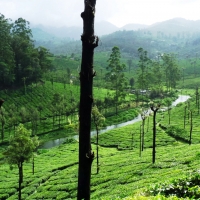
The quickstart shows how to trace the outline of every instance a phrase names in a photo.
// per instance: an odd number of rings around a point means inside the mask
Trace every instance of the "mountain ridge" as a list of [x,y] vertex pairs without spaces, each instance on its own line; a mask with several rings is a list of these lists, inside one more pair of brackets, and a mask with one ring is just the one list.
[[[155,23],[151,25],[139,24],[133,23],[127,24],[121,27],[120,28],[111,23],[107,21],[96,22],[95,25],[95,34],[99,36],[109,35],[110,34],[117,31],[124,30],[131,30],[135,31],[140,30],[151,32],[153,35],[158,34],[158,32],[161,32],[166,35],[171,35],[184,34],[189,33],[187,34],[192,34],[196,32],[200,32],[200,20],[189,20],[182,18],[174,18],[164,21]],[[36,28],[38,33],[39,31],[43,37],[44,38],[46,32],[47,37],[48,39],[51,35],[52,37],[53,38],[61,39],[76,40],[80,40],[82,32],[83,32],[83,28],[78,26],[73,26],[67,27],[65,26],[56,28],[56,27],[45,26],[40,24],[31,27],[34,33],[33,34],[35,40],[41,40],[40,36],[35,33]]]

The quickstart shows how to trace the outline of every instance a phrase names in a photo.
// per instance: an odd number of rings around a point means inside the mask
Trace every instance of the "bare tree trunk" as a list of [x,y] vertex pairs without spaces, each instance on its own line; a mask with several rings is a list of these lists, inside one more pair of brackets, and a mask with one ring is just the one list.
[[32,173],[34,176],[35,169],[34,171],[35,167],[34,155],[33,153],[32,162]]
[[191,146],[192,140],[192,132],[193,126],[192,119],[193,115],[192,117],[192,111],[190,111],[190,136],[189,143]]
[[142,119],[142,149],[141,149],[143,152],[144,148],[144,137],[145,131],[144,132],[145,121],[145,115]]
[[97,158],[97,175],[99,172],[99,132],[97,124],[95,124],[97,132],[97,136],[96,140],[97,144],[96,144]]
[[23,162],[21,162],[18,164],[19,174],[19,179],[18,184],[19,184],[18,188],[19,186],[18,191],[19,189],[18,194],[18,200],[21,200],[21,185],[23,182]]
[[152,162],[154,165],[155,161],[156,149],[156,114],[160,106],[159,106],[155,108],[152,106],[151,109],[153,112],[153,142],[152,157]]
[[168,122],[169,126],[171,122],[171,109],[172,108],[168,107]]
[[150,131],[149,130],[149,117],[148,115],[147,124],[147,128],[146,132]]
[[141,158],[142,146],[142,125],[140,125],[140,146],[139,155]]
[[186,120],[186,116],[187,106],[185,106],[184,109],[184,128],[185,130]]
[[79,120],[79,158],[78,181],[78,185],[77,200],[90,200],[90,186],[91,168],[92,162],[94,158],[94,153],[92,152],[91,145],[90,133],[91,125],[91,114],[93,99],[93,78],[95,74],[93,70],[93,59],[94,49],[98,44],[98,38],[94,36],[94,24],[95,10],[96,0],[84,0],[85,7],[84,12],[81,13],[81,17],[83,18],[83,33],[81,37],[82,43],[82,59],[80,77],[80,97]]

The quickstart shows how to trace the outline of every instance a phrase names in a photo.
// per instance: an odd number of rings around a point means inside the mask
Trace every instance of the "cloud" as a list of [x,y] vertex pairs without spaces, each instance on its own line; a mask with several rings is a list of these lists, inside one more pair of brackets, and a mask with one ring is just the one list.
[[[151,24],[160,21],[162,21],[176,17],[181,17],[195,20],[200,19],[199,12],[199,0],[96,0],[96,13],[95,20],[96,22],[100,21],[105,20],[109,21],[120,27],[128,23]],[[4,14],[6,18],[10,18],[14,20],[21,17],[32,23],[37,24],[42,24],[52,26],[72,26],[77,25],[82,26],[82,20],[80,16],[81,13],[84,9],[84,0],[0,0],[0,13]]]
[[179,17],[196,20],[200,18],[200,16],[196,13],[199,13],[199,9],[198,2],[200,0],[133,0],[127,0],[119,1],[121,0],[116,0],[114,4],[118,4],[118,8],[116,9],[116,13],[109,18],[108,20],[113,23],[119,25],[117,26],[122,26],[125,24],[129,23],[152,24],[156,22],[167,20],[173,18]]
[[83,10],[84,6],[82,1],[80,4],[80,0],[1,0],[0,5],[0,12],[5,15],[6,18],[11,18],[15,20],[20,17],[22,17],[29,21],[33,23],[39,23],[43,24],[61,26],[65,25],[67,26],[71,26],[75,24],[81,24],[82,22],[82,18],[81,20],[80,14]]

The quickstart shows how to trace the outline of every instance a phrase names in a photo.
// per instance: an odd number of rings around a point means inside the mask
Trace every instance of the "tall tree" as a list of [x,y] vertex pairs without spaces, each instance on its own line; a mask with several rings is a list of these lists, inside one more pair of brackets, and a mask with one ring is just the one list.
[[1,139],[3,143],[4,135],[4,129],[6,121],[6,113],[4,108],[2,107],[0,107],[0,116],[1,130]]
[[10,20],[5,18],[4,15],[0,14],[0,39],[1,37],[0,44],[0,86],[6,86],[12,84],[14,81],[15,76],[14,75],[14,66],[15,68],[14,61],[14,55],[11,46],[11,38],[12,40],[10,33],[11,29],[11,25]]
[[139,60],[138,67],[139,65],[138,71],[137,82],[139,89],[145,90],[143,89],[148,89],[149,85],[149,72],[148,67],[150,60],[148,56],[148,52],[143,49],[144,48],[139,48],[138,51],[139,56]]
[[78,180],[78,186],[77,199],[79,200],[83,199],[86,200],[90,200],[90,186],[91,168],[92,162],[94,158],[94,152],[92,151],[90,134],[91,128],[91,114],[93,99],[93,78],[95,75],[93,68],[93,62],[94,48],[98,46],[98,38],[94,34],[94,26],[95,10],[96,0],[84,0],[84,12],[81,13],[81,17],[83,18],[83,33],[81,37],[82,43],[82,57],[80,77],[80,96],[79,119],[79,157]]
[[15,134],[15,136],[10,138],[10,143],[7,149],[4,153],[6,161],[12,166],[12,165],[16,165],[18,166],[19,174],[19,180],[18,182],[19,186],[19,190],[18,199],[21,200],[21,185],[23,182],[23,166],[24,162],[30,160],[31,157],[32,159],[34,149],[39,145],[39,142],[37,138],[38,137],[30,138],[31,132],[26,129],[21,123],[17,128]]
[[161,65],[159,61],[151,61],[150,64],[150,69],[151,73],[147,76],[150,76],[148,77],[150,84],[151,89],[153,89],[159,93],[162,91],[163,74],[163,70]]
[[100,113],[97,107],[98,106],[93,106],[92,111],[92,118],[95,125],[96,133],[97,133],[96,140],[96,147],[97,157],[96,155],[97,159],[97,175],[99,172],[99,129],[100,129],[102,125],[105,120],[104,116]]
[[120,60],[121,55],[120,52],[119,47],[116,47],[116,46],[112,48],[112,52],[108,60],[108,64],[107,68],[109,71],[106,75],[108,80],[111,84],[111,87],[115,90],[114,97],[116,109],[116,114],[118,114],[118,105],[120,101],[124,99],[126,94],[124,90],[127,84],[124,73],[125,68],[126,68],[125,64],[122,64]]
[[33,82],[37,83],[42,77],[42,74],[46,72],[53,67],[49,58],[50,54],[48,50],[46,48],[42,47],[35,48],[32,38],[32,32],[29,26],[29,22],[22,18],[19,18],[14,22],[12,26],[11,33],[12,40],[11,45],[15,61],[15,83],[18,85],[22,85],[26,79],[26,84],[28,84]]
[[153,112],[153,141],[152,156],[152,162],[154,165],[156,158],[156,116],[158,109],[159,111],[160,105],[159,103],[157,106],[151,105],[150,108]]
[[30,77],[32,73],[32,69],[31,65],[32,55],[34,48],[33,41],[31,40],[32,36],[32,34],[31,30],[29,26],[29,22],[22,18],[20,18],[14,22],[12,28],[12,41],[11,45],[14,53],[15,59],[15,65],[16,63],[15,70],[16,82],[18,85],[22,85],[23,83],[22,77]]
[[172,88],[176,88],[177,80],[178,82],[181,78],[180,70],[176,62],[176,59],[174,55],[172,54],[163,54],[163,56],[161,56],[163,64],[165,76],[166,86],[169,92]]

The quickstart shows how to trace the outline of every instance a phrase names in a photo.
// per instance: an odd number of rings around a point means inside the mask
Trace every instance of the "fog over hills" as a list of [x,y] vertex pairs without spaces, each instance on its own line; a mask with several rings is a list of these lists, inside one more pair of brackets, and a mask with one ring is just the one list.
[[[33,25],[35,26],[31,26],[33,34],[35,40],[39,40],[41,39],[39,33],[38,35],[39,31],[44,37],[45,34],[46,32],[48,40],[50,35],[51,35],[51,38],[62,38],[74,40],[80,40],[80,37],[83,31],[83,27],[74,26],[70,27],[62,27],[56,28],[58,27],[52,27],[41,25]],[[103,21],[95,23],[95,34],[99,36],[107,35],[120,30],[135,30],[142,29],[147,27],[147,25],[135,24],[128,24],[120,28],[107,21]],[[43,37],[43,38],[44,40],[45,38]]]
[[187,20],[182,18],[174,18],[169,20],[153,24],[145,29],[151,32],[151,33],[156,34],[159,32],[163,32],[165,35],[169,34],[173,35],[182,34],[192,34],[198,32],[200,32],[200,20],[195,21],[191,20]]
[[149,25],[139,24],[128,24],[120,28],[120,30],[135,30],[133,31],[144,29],[149,27]]
[[[182,18],[176,18],[165,21],[156,23],[152,25],[136,24],[128,24],[120,28],[107,21],[103,21],[95,23],[95,34],[99,36],[107,35],[120,30],[142,30],[150,32],[155,35],[159,33],[166,35],[171,35],[171,36],[179,34],[180,35],[186,35],[195,33],[200,32],[200,20],[195,21],[191,20],[187,20]],[[63,39],[72,41],[75,40],[80,40],[81,35],[83,31],[83,27],[74,26],[70,27],[60,27],[58,28],[54,27],[50,27],[42,25],[35,25],[30,28],[32,28],[34,40],[39,41],[46,41],[54,39]]]
[[[31,27],[32,29],[33,35],[35,40],[41,40],[40,35],[38,35],[40,29],[40,33],[43,35],[47,34],[47,37],[48,39],[51,34],[52,38],[56,37],[58,38],[62,38],[74,40],[80,40],[81,35],[83,31],[83,27],[74,26],[70,27],[62,27],[56,28],[58,27],[52,27],[41,25],[35,25]],[[109,22],[105,21],[103,21],[95,23],[95,34],[99,36],[111,34],[112,33],[119,30],[119,28]]]

